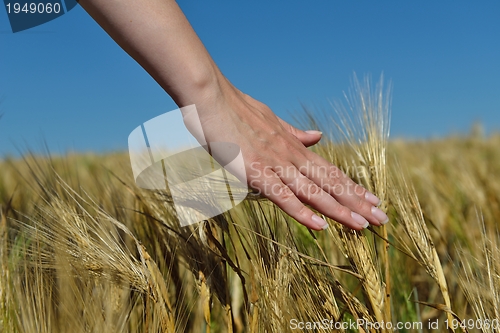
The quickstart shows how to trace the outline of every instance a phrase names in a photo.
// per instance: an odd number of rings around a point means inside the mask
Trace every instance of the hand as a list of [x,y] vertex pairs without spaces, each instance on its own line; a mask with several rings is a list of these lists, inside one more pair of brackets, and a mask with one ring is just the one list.
[[[387,216],[375,206],[379,204],[379,199],[362,187],[356,184],[339,169],[321,157],[306,148],[317,143],[321,138],[321,133],[316,131],[302,131],[290,125],[278,117],[264,104],[244,94],[231,85],[228,80],[222,77],[216,85],[217,90],[204,94],[205,98],[196,105],[206,142],[229,142],[237,144],[242,151],[248,185],[273,202],[292,217],[305,226],[315,230],[325,229],[329,224],[304,204],[308,204],[319,212],[353,229],[359,230],[365,228],[370,224],[380,225],[388,221]],[[190,128],[189,119],[185,125]]]
[[[316,230],[324,229],[328,224],[303,204],[308,204],[323,214],[353,229],[361,229],[370,223],[377,225],[388,221],[387,216],[375,206],[380,200],[347,177],[340,170],[306,148],[318,142],[321,137],[321,133],[300,131],[280,119],[265,105],[242,93],[232,86],[222,74],[174,0],[150,0],[144,1],[124,0],[81,0],[80,3],[110,35],[117,43],[141,64],[174,100],[179,106],[196,105],[206,141],[235,143],[240,147],[245,163],[245,171],[249,185],[268,198],[303,225]],[[185,121],[189,129],[189,121]]]

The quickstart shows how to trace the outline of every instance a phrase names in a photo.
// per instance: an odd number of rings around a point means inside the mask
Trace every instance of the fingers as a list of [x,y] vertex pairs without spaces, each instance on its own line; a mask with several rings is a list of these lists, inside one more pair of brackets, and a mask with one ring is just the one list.
[[[355,182],[346,175],[338,168],[312,152],[307,151],[306,157],[297,159],[295,166],[301,172],[305,179],[308,179],[337,201],[335,202],[361,216],[354,216],[358,222],[362,222],[361,218],[363,218],[371,224],[379,226],[388,222],[388,217],[383,211],[376,207],[380,201],[377,197]],[[330,216],[332,210],[339,209],[337,206],[331,206],[329,210],[325,210],[324,205],[315,209],[326,215]],[[342,221],[336,220],[342,223],[348,222],[348,219]]]
[[322,136],[322,132],[313,130],[305,131],[300,130],[289,124],[283,120],[279,118],[278,119],[279,121],[286,131],[295,136],[304,146],[308,147],[313,145],[319,142]]
[[[309,205],[320,213],[339,222],[352,229],[359,230],[365,228],[370,224],[378,226],[388,222],[387,215],[376,207],[381,200],[353,181],[339,169],[318,155],[304,148],[316,144],[321,138],[321,132],[315,131],[303,131],[296,128],[281,119],[276,117],[282,127],[281,130],[275,130],[271,133],[282,135],[272,139],[272,147],[264,146],[253,156],[262,162],[267,161],[262,165],[262,170],[270,172],[252,180],[250,174],[248,180],[251,187],[258,190],[260,194],[268,198],[300,223],[312,229],[319,230],[327,226],[326,222],[305,205]],[[265,155],[261,153],[267,151]]]
[[297,221],[307,227],[316,230],[323,230],[328,227],[328,223],[303,204],[297,197],[290,187],[283,183],[274,172],[263,179],[253,179],[250,183],[253,187],[261,192],[261,194],[268,198],[284,211]]
[[278,174],[284,183],[288,186],[301,202],[308,204],[323,214],[352,229],[359,230],[367,227],[369,223],[364,217],[353,211],[345,205],[341,204],[332,196],[311,180],[302,174],[292,165],[288,169],[293,170],[295,168],[296,172],[292,171],[287,174]]
[[[321,213],[352,229],[359,230],[367,227],[370,223],[377,226],[387,219],[384,213],[367,200],[357,195],[346,196],[341,193],[336,197],[330,194],[328,187],[322,188],[311,179],[301,173],[293,164],[269,169],[265,169],[263,177],[254,178],[249,184],[272,201],[279,207],[300,223],[314,230],[320,230],[327,227],[327,223],[303,204],[308,204]],[[335,191],[343,191],[353,185],[349,184],[342,187],[339,182],[336,186]],[[345,174],[345,179],[350,180]]]

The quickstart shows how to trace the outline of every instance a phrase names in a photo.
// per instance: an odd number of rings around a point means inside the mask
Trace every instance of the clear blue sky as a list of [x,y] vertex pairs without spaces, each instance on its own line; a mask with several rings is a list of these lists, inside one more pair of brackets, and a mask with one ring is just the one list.
[[[180,0],[179,4],[224,74],[240,89],[267,104],[282,118],[291,119],[288,114],[301,112],[300,103],[327,108],[329,100],[342,98],[342,91],[347,89],[354,70],[359,76],[370,72],[375,79],[382,71],[393,83],[393,113],[391,134],[395,137],[423,138],[467,131],[474,120],[481,120],[488,130],[500,130],[500,1],[333,1],[329,0],[301,1],[210,1]],[[0,156],[16,152],[16,147],[39,149],[45,138],[51,151],[107,151],[127,148],[127,136],[138,124],[177,107],[168,96],[145,71],[114,43],[81,7],[77,7],[59,18],[33,29],[13,34],[10,29],[4,8],[0,6],[0,115]]]

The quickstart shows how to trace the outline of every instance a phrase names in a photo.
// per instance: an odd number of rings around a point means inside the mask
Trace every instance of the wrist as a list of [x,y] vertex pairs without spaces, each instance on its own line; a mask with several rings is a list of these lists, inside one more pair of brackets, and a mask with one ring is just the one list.
[[165,89],[179,107],[195,104],[196,105],[203,105],[212,104],[223,95],[223,86],[225,86],[227,81],[215,64],[212,64],[207,66],[194,66],[186,69],[181,77]]

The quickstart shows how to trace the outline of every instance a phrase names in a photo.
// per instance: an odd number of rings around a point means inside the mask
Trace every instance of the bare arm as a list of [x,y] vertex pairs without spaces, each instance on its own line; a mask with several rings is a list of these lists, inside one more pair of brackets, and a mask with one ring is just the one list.
[[212,90],[221,74],[217,67],[175,1],[169,0],[148,0],[144,1],[128,0],[81,0],[80,3],[84,8],[118,44],[142,66],[174,100],[179,105],[188,105],[197,102],[188,98],[188,96],[197,96],[205,91]]
[[387,216],[375,206],[379,203],[377,198],[343,174],[340,170],[306,148],[320,141],[321,133],[314,131],[305,132],[297,129],[280,119],[265,105],[238,90],[223,76],[174,0],[79,0],[82,6],[124,50],[134,58],[162,87],[180,107],[192,104],[196,105],[207,141],[234,142],[242,149],[249,185],[263,194],[303,225],[316,230],[324,229],[328,224],[304,204],[308,204],[323,214],[358,231],[370,223],[376,225],[387,222]]

